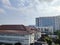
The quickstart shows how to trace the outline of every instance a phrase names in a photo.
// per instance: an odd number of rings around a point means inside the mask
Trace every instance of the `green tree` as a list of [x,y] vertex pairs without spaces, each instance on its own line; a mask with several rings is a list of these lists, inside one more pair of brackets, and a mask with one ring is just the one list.
[[54,40],[55,44],[59,44],[60,45],[60,30],[58,30],[54,33],[58,36],[56,40],[55,38],[55,42]]
[[57,32],[58,37],[60,40],[60,30],[58,31]]
[[52,40],[49,36],[45,36],[45,41],[49,44],[47,45],[52,45]]

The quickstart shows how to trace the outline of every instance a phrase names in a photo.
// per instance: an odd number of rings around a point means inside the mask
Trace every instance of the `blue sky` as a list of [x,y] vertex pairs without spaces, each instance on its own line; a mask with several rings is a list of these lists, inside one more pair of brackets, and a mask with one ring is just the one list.
[[36,17],[47,16],[53,16],[60,15],[60,0],[0,0],[0,24],[19,24],[30,25],[34,25],[35,23],[35,19]]

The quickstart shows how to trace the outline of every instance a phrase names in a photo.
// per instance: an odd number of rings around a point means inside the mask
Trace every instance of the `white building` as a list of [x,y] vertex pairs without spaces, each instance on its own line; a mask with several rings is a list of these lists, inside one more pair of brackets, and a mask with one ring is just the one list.
[[40,32],[48,34],[53,34],[53,27],[51,26],[47,27],[37,27],[40,31]]
[[[0,45],[3,44],[7,45],[6,44],[6,43],[9,44],[14,45],[18,43],[20,43],[20,45],[31,45],[29,44],[34,43],[35,39],[35,34],[37,34],[37,30],[34,29],[29,27],[29,28],[25,26],[21,25],[1,25],[0,28]],[[40,35],[41,35],[41,34],[40,33]]]
[[34,26],[27,26],[31,29],[29,30],[33,30],[36,31],[35,36],[35,40],[38,40],[41,36],[41,31],[37,28]]

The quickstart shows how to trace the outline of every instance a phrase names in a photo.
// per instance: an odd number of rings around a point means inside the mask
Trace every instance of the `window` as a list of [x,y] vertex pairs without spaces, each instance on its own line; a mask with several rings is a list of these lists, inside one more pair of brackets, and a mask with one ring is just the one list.
[[44,28],[45,32],[48,32],[49,29],[45,28],[45,30]]

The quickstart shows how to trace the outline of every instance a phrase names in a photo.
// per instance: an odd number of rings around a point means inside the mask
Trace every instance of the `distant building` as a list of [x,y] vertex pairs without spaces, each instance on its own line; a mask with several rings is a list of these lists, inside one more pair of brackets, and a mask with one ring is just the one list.
[[37,27],[34,25],[28,25],[31,27]]
[[45,33],[46,34],[53,34],[53,27],[39,27],[38,29],[40,30],[41,34]]
[[[53,16],[53,17],[38,17],[38,18],[36,18],[36,27],[38,27],[41,28],[41,30],[44,30],[45,29],[46,30],[46,28],[45,27],[47,27],[49,31],[49,30],[51,31],[50,29],[53,29],[53,31],[52,32],[56,31],[56,30],[60,30],[60,16]],[[50,28],[49,28],[50,27]]]
[[35,40],[37,40],[41,37],[41,33],[39,29],[34,26],[26,26],[28,27],[32,30],[35,30],[36,31],[35,36]]
[[3,44],[10,44],[15,45],[15,44],[19,45],[17,44],[24,45],[31,45],[29,44],[34,43],[35,39],[35,34],[36,34],[38,30],[35,28],[28,27],[23,25],[0,25],[0,45]]

